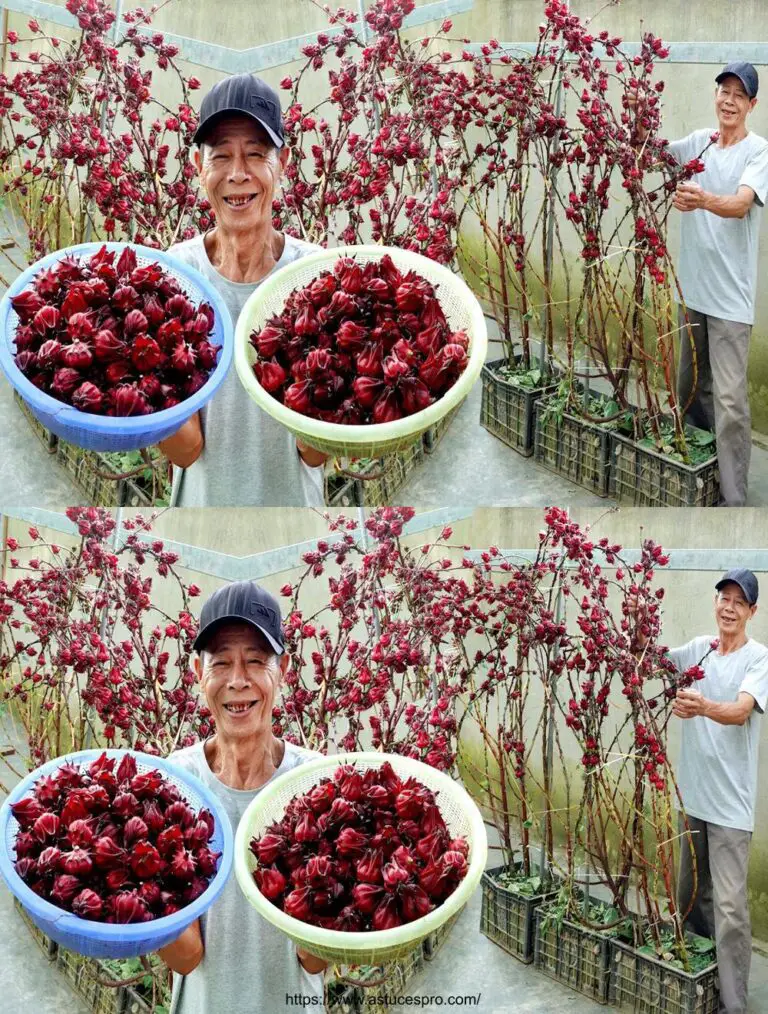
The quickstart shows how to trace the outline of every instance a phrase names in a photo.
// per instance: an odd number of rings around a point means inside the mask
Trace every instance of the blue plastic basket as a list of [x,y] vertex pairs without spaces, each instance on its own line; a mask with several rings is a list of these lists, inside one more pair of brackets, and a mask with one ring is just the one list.
[[[204,912],[212,905],[224,887],[232,870],[234,854],[232,829],[226,813],[218,800],[197,778],[170,761],[134,751],[97,749],[77,752],[52,760],[33,771],[13,790],[0,809],[0,872],[13,893],[39,928],[60,945],[89,957],[108,958],[127,958],[149,953],[173,941]],[[203,894],[177,913],[148,922],[132,924],[111,924],[83,919],[56,906],[40,897],[29,888],[14,869],[14,842],[19,826],[9,807],[30,792],[40,777],[52,774],[65,762],[88,764],[103,753],[119,759],[129,752],[136,758],[138,772],[154,769],[161,770],[166,778],[177,786],[185,799],[194,809],[208,808],[214,816],[215,832],[209,844],[210,849],[222,853],[216,874]]]
[[[232,362],[234,345],[234,329],[227,307],[219,293],[199,272],[168,254],[135,244],[117,243],[88,243],[71,246],[55,252],[36,262],[14,281],[0,303],[0,366],[11,384],[43,425],[58,436],[85,449],[100,451],[130,451],[153,445],[173,434],[212,397],[222,382]],[[152,262],[160,263],[166,271],[176,279],[189,299],[196,303],[206,301],[214,308],[215,322],[211,342],[221,346],[216,367],[205,385],[193,395],[176,406],[144,416],[117,418],[83,412],[41,391],[28,380],[15,364],[14,339],[19,320],[9,300],[28,287],[40,270],[52,267],[65,256],[91,255],[105,245],[118,253],[130,245],[135,252],[139,266]]]

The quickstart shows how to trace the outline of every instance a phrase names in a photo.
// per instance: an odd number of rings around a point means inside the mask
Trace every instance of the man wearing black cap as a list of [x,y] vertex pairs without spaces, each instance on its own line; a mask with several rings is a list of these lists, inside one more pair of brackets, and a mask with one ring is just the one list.
[[695,879],[689,845],[682,841],[677,903],[682,914],[692,904],[686,927],[701,935],[715,938],[717,950],[721,1014],[745,1014],[751,952],[751,929],[747,889],[748,853],[754,824],[757,784],[760,719],[768,699],[768,648],[748,637],[745,627],[757,610],[758,582],[753,572],[742,568],[728,571],[716,585],[714,606],[719,638],[698,637],[667,654],[680,673],[700,664],[704,674],[694,687],[677,691],[673,713],[683,721],[681,751],[677,777],[683,805],[691,828],[696,860]]
[[[196,135],[195,166],[216,220],[210,231],[170,247],[169,252],[202,273],[221,292],[234,326],[248,298],[268,275],[318,248],[274,229],[271,208],[290,153],[284,143],[281,108],[277,93],[264,82],[250,74],[239,74],[220,81],[204,96]],[[287,430],[256,406],[232,369],[211,401],[160,447],[175,466],[172,502],[174,506],[232,506],[255,505],[323,506],[323,456],[311,448],[297,444]]]
[[[691,327],[689,337],[682,305],[679,310],[681,341],[677,399],[681,407],[689,404],[685,421],[716,433],[722,504],[734,506],[745,505],[751,446],[751,420],[747,383],[748,350],[754,316],[757,275],[760,214],[768,192],[768,141],[747,130],[746,117],[757,105],[758,75],[751,63],[736,62],[728,64],[716,77],[715,106],[719,136],[711,145],[712,129],[695,130],[685,138],[669,143],[669,151],[681,165],[701,157],[706,169],[692,180],[679,185],[673,205],[683,214],[678,276]],[[630,105],[642,106],[638,97],[630,97]]]
[[[272,710],[287,665],[279,604],[267,591],[250,581],[229,584],[216,591],[203,605],[195,647],[199,654],[194,664],[205,700],[217,728],[210,739],[172,754],[170,760],[196,775],[220,799],[235,832],[246,808],[264,786],[277,776],[317,756],[274,736],[272,729]],[[286,1009],[286,997],[301,994],[304,1008],[322,1006],[324,961],[297,949],[292,942],[257,914],[240,890],[233,875],[209,910],[174,942],[160,950],[161,957],[174,972],[171,1014],[248,1014]]]

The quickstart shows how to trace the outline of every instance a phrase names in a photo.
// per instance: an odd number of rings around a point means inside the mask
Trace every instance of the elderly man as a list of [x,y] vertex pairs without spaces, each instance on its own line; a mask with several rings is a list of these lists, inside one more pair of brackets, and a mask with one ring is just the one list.
[[700,664],[705,674],[692,688],[679,689],[672,712],[684,721],[678,779],[683,804],[691,829],[696,862],[697,890],[695,897],[691,852],[686,841],[682,842],[678,898],[679,910],[684,913],[693,902],[687,923],[689,929],[716,940],[719,973],[721,1014],[745,1014],[751,952],[751,930],[747,889],[748,856],[756,804],[760,722],[768,697],[768,648],[748,637],[745,627],[757,610],[758,582],[752,571],[737,568],[726,573],[716,585],[714,611],[719,637],[713,650],[711,636],[700,636],[667,654],[679,673]]
[[[692,331],[688,336],[683,307],[678,308],[681,343],[678,379],[678,401],[682,407],[690,402],[685,421],[716,433],[722,504],[741,507],[746,502],[751,443],[751,420],[747,384],[748,351],[754,317],[758,262],[758,241],[761,213],[768,191],[768,141],[747,130],[746,119],[757,103],[758,75],[751,63],[739,62],[728,64],[716,78],[714,105],[719,135],[715,143],[710,144],[712,129],[700,129],[668,145],[668,150],[681,165],[701,156],[706,169],[691,181],[679,184],[673,205],[682,213],[679,280]],[[630,106],[643,106],[636,96],[630,96]]]
[[[194,646],[199,653],[195,666],[205,700],[216,724],[216,733],[208,740],[173,753],[169,759],[198,777],[219,798],[228,815],[234,832],[248,804],[270,780],[316,756],[275,737],[272,731],[272,710],[287,663],[278,603],[269,593],[250,581],[229,584],[215,592],[203,606],[199,633]],[[174,973],[171,1014],[248,1014],[280,1011],[286,1008],[286,995],[302,994],[304,1007],[322,1007],[324,961],[295,948],[292,942],[259,916],[241,892],[233,875],[212,907],[174,942],[158,951]]]
[[[284,145],[281,111],[278,96],[266,83],[249,74],[239,74],[217,83],[203,99],[199,125],[193,141],[199,146],[194,156],[200,182],[212,207],[217,224],[209,232],[171,247],[169,253],[200,271],[223,296],[234,326],[247,299],[267,276],[319,248],[275,230],[272,223],[272,203],[290,153]],[[249,398],[233,368],[209,404],[171,437],[161,443],[161,449],[175,466],[172,504],[179,506],[232,506],[255,505],[319,506],[323,505],[323,455],[305,445],[297,445],[292,436]]]

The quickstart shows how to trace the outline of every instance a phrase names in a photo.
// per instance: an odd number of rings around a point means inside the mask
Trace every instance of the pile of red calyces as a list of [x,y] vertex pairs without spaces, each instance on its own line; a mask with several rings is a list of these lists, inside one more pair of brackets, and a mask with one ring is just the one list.
[[214,817],[208,810],[193,811],[176,786],[157,770],[138,772],[134,756],[125,753],[115,771],[116,759],[103,755],[86,767],[64,762],[54,775],[39,778],[32,793],[10,807],[20,826],[15,843],[15,871],[38,896],[85,919],[109,923],[137,923],[171,915],[199,898],[216,872],[219,855],[207,846],[214,832]]
[[30,286],[10,300],[20,320],[15,335],[15,364],[36,387],[58,400],[87,413],[119,417],[146,415],[178,405],[201,388],[216,366],[218,348],[208,340],[214,326],[214,310],[209,304],[190,302],[177,281],[156,262],[138,266],[135,251],[127,246],[119,255],[103,247],[90,257],[64,256],[53,268],[40,271]]
[[354,932],[387,930],[426,916],[455,890],[468,871],[468,844],[463,838],[452,839],[436,802],[435,793],[413,778],[402,781],[387,761],[380,767],[361,772],[352,765],[339,766],[332,778],[322,779],[311,791],[290,801],[282,820],[251,841],[250,848],[259,864],[252,875],[261,893],[291,917],[328,929]]
[[253,331],[249,339],[259,356],[253,366],[256,378],[264,389],[293,411],[325,421],[350,425],[391,422],[429,407],[452,387],[467,365],[468,336],[463,332],[452,332],[432,284],[414,271],[401,273],[388,254],[378,260],[360,264],[350,257],[339,258],[332,271],[323,271],[311,284],[291,293],[281,314],[268,320],[261,332]]

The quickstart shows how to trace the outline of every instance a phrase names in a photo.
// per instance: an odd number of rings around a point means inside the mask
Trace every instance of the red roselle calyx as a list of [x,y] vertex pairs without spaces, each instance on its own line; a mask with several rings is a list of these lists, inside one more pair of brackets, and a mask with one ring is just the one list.
[[135,757],[126,753],[116,768],[116,760],[104,754],[85,768],[65,763],[54,775],[39,778],[31,794],[13,804],[11,809],[20,829],[15,838],[17,874],[44,899],[83,918],[118,923],[142,922],[181,910],[206,890],[210,879],[216,874],[220,854],[208,848],[216,826],[209,810],[196,811],[180,798],[179,789],[157,770],[138,772]]
[[402,276],[387,253],[381,260],[359,265],[352,257],[339,258],[332,271],[324,271],[308,286],[290,294],[281,315],[271,318],[260,332],[253,332],[250,340],[257,353],[253,371],[264,389],[292,410],[323,420],[348,424],[389,422],[425,409],[452,386],[467,366],[468,337],[462,332],[452,332],[432,284],[412,271]]
[[44,392],[85,412],[123,417],[144,415],[183,401],[206,382],[217,362],[218,347],[207,341],[214,327],[213,309],[205,303],[196,306],[177,290],[178,284],[157,265],[131,266],[130,247],[115,262],[116,254],[103,248],[89,258],[67,258],[35,278],[30,287],[10,300],[20,322],[16,336],[16,366]]
[[[452,840],[431,790],[413,779],[401,780],[387,761],[380,768],[360,771],[350,764],[338,767],[332,778],[325,778],[308,793],[291,800],[281,821],[267,828],[261,837],[253,839],[249,847],[259,863],[252,875],[262,894],[292,917],[323,927],[345,931],[386,930],[422,917],[453,892],[466,874],[469,848],[462,838]],[[398,816],[398,807],[413,816],[409,821]]]

